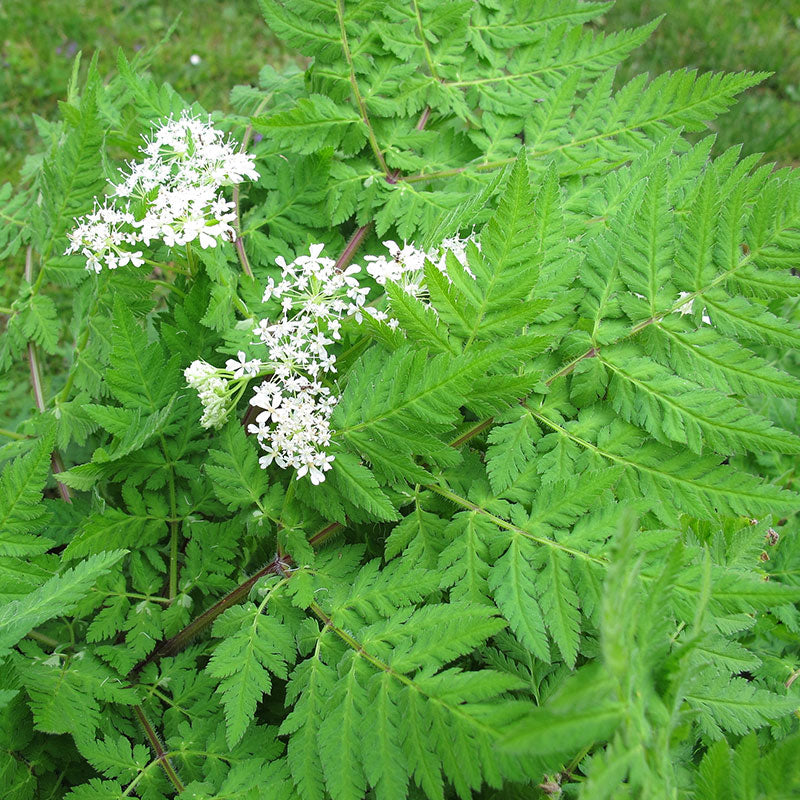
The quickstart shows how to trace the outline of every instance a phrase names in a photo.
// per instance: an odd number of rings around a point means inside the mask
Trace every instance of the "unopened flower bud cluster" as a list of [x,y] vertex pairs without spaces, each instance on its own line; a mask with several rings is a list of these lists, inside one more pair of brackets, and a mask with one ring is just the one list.
[[219,369],[202,360],[196,360],[185,369],[184,374],[187,384],[196,390],[203,407],[203,414],[200,420],[201,426],[205,428],[217,428],[224,424],[231,410],[247,382],[238,382],[246,375],[248,379],[254,377],[262,370],[263,364],[259,359],[247,360],[245,353],[239,350],[236,359],[228,359],[225,370]]
[[76,220],[76,227],[68,234],[69,242],[66,254],[81,252],[87,259],[86,268],[99,273],[104,266],[111,269],[130,263],[139,266],[144,263],[143,252],[137,245],[161,241],[169,247],[197,242],[203,248],[214,247],[222,237],[233,242],[235,213],[234,204],[226,200],[221,191],[222,187],[240,183],[246,178],[258,179],[253,156],[237,151],[233,142],[211,124],[184,111],[178,119],[170,118],[157,128],[140,149],[143,160],[129,163],[121,182],[113,186],[115,198],[109,198],[87,215]]

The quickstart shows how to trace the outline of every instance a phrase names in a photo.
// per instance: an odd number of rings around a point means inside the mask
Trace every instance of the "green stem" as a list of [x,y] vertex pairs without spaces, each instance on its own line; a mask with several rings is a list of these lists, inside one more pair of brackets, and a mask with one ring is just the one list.
[[425,32],[419,7],[417,0],[412,0],[413,7],[426,62],[428,66],[431,75],[435,80],[440,80],[428,43]]
[[[131,782],[125,789],[122,794],[122,797],[126,797],[131,796],[131,792],[135,789],[136,786],[147,773],[148,767],[145,767]],[[154,762],[151,762],[151,766]]]
[[162,280],[158,279],[150,278],[151,283],[165,287],[179,295],[180,297],[185,298],[186,294],[176,286],[172,283]]
[[413,681],[406,676],[396,671],[376,657],[372,655],[349,633],[335,624],[332,619],[316,602],[312,602],[309,608],[327,628],[331,630],[345,642],[350,647],[357,653],[376,668],[382,671],[387,672],[400,681],[409,686],[414,687]]
[[253,315],[235,291],[233,291],[232,294],[233,303],[236,308],[245,318],[249,319],[253,319]]
[[175,488],[174,472],[171,468],[169,480],[170,511],[171,515],[170,528],[170,551],[169,574],[169,599],[173,601],[177,594],[178,584],[178,562],[179,528],[177,520],[176,522],[177,510]]
[[173,262],[166,264],[162,262],[158,262],[145,258],[142,260],[147,264],[162,271],[167,271],[182,275],[189,277],[192,274],[186,270],[184,270],[179,267]]
[[0,435],[10,439],[17,440],[23,440],[29,438],[26,435],[15,432],[9,430],[4,428],[0,428]]
[[10,307],[2,306],[0,306],[0,314],[11,315],[14,313],[14,309]]
[[196,260],[195,260],[193,251],[190,243],[185,244],[185,249],[187,261],[188,277],[193,277],[195,273]]
[[55,783],[51,784],[51,790],[46,800],[52,800],[57,797],[64,796],[59,791],[60,788],[66,777],[66,770],[60,771],[60,773]]
[[343,52],[349,71],[349,78],[354,98],[361,114],[362,120],[365,125],[370,146],[379,164],[387,177],[392,174],[386,163],[385,159],[379,145],[369,118],[365,103],[362,97],[357,83],[353,59],[348,40],[344,18],[344,0],[337,0],[336,6]]
[[128,598],[138,600],[144,600],[150,602],[155,602],[168,605],[172,602],[168,599],[157,595],[148,595],[139,593],[121,592],[111,592],[99,589],[95,587],[90,591],[95,592],[101,592],[106,598],[113,597]]
[[460,496],[449,489],[435,484],[429,484],[422,487],[439,495],[464,508],[480,515],[488,519],[498,527],[522,536],[535,542],[585,560],[604,565],[608,563],[603,559],[589,554],[581,550],[569,547],[554,540],[536,535],[489,512],[482,507]]
[[414,183],[440,179],[441,178],[454,177],[468,170],[473,169],[477,171],[492,170],[514,163],[516,157],[480,164],[470,164],[460,167],[454,168],[428,173],[421,173],[405,177],[400,179],[408,183]]
[[26,635],[26,637],[45,645],[54,650],[64,646],[61,642],[51,637],[34,630],[30,630]]

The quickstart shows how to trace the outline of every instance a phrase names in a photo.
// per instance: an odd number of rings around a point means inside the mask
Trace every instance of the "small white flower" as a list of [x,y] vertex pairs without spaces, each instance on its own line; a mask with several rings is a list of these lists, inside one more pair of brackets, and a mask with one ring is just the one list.
[[131,249],[142,240],[136,230],[135,218],[127,208],[119,209],[108,198],[102,206],[96,202],[93,211],[77,219],[75,228],[67,234],[69,242],[64,254],[80,253],[87,258],[86,269],[99,273],[103,266],[112,269],[131,263],[138,267],[144,262],[141,250]]
[[237,359],[228,359],[226,363],[226,369],[233,373],[233,378],[236,379],[243,377],[246,373],[249,377],[253,377],[258,373],[262,366],[262,362],[258,359],[248,360],[244,351],[237,351]]
[[[388,240],[383,243],[389,253],[389,258],[385,255],[368,255],[364,257],[368,274],[382,287],[388,280],[396,284],[407,294],[429,306],[428,293],[424,270],[426,262],[430,262],[450,280],[447,271],[447,255],[450,251],[467,274],[474,279],[475,275],[469,269],[467,259],[467,246],[472,241],[480,250],[480,244],[471,236],[464,239],[456,237],[444,240],[438,248],[426,252],[405,241],[402,247],[392,240]],[[399,323],[388,315],[378,316],[374,310],[367,310],[375,318],[388,324],[390,328],[396,329]]]
[[[694,302],[696,298],[692,298],[678,308],[676,313],[683,315],[687,315],[693,313]],[[711,325],[712,323],[706,309],[704,307],[701,317],[702,323]],[[680,300],[691,295],[691,293],[682,291],[683,292],[679,292],[678,300]]]
[[202,58],[197,54],[192,54],[189,59],[191,65],[195,66],[199,65],[202,61]]

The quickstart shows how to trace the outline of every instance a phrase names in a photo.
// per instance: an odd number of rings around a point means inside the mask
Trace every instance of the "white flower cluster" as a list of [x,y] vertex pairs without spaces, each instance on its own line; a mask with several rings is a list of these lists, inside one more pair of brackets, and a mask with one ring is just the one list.
[[[282,315],[276,320],[262,319],[252,327],[257,344],[266,348],[265,358],[248,360],[244,352],[227,362],[225,371],[197,360],[184,372],[188,383],[197,390],[205,411],[200,423],[207,427],[221,426],[249,378],[269,374],[256,388],[248,403],[259,412],[248,428],[265,452],[258,461],[264,469],[273,462],[282,468],[295,468],[298,479],[306,475],[315,486],[323,481],[335,458],[326,452],[332,437],[330,418],[339,399],[323,382],[325,376],[336,372],[336,359],[329,349],[339,338],[343,318],[353,316],[360,323],[364,311],[397,327],[386,313],[365,305],[369,289],[361,286],[357,277],[362,269],[357,265],[338,271],[333,260],[322,255],[323,244],[313,244],[309,252],[288,263],[281,256],[275,261],[281,270],[280,280],[269,279],[262,299],[279,301]],[[391,256],[366,256],[368,273],[381,285],[393,280],[415,297],[427,298],[423,270],[427,258],[446,275],[446,254],[451,251],[470,276],[465,250],[470,239],[455,238],[445,240],[439,248],[428,253],[405,243],[402,248],[393,241],[384,242]]]
[[361,287],[355,275],[362,271],[360,266],[352,266],[340,271],[336,270],[334,260],[321,256],[324,244],[310,245],[310,256],[300,256],[288,265],[282,256],[275,260],[282,271],[282,279],[276,284],[270,277],[263,298],[264,303],[273,298],[280,300],[285,315],[298,308],[300,317],[326,323],[331,335],[338,339],[340,325],[339,321],[343,315],[354,315],[360,322],[362,306],[370,289]]
[[161,240],[169,247],[188,244],[196,240],[202,248],[214,247],[221,238],[234,239],[235,206],[221,194],[222,187],[240,183],[246,178],[258,179],[252,156],[236,151],[235,143],[212,125],[184,111],[177,120],[170,117],[151,136],[140,149],[143,161],[129,163],[124,180],[114,186],[114,195],[127,201],[121,209],[110,200],[90,214],[78,219],[76,227],[69,235],[67,254],[81,252],[87,259],[87,268],[99,273],[103,266],[113,269],[129,262],[138,266],[144,263],[141,251],[131,249],[141,242],[148,245],[155,240]]
[[257,344],[267,349],[264,359],[250,359],[241,351],[220,370],[202,361],[194,361],[184,372],[188,384],[197,391],[204,410],[200,423],[207,428],[223,424],[248,380],[260,374],[270,374],[256,388],[249,402],[259,412],[247,430],[255,435],[265,453],[258,459],[263,468],[274,462],[282,468],[295,468],[298,479],[307,475],[314,485],[321,483],[335,458],[325,452],[331,440],[330,418],[338,399],[322,381],[323,375],[336,373],[336,358],[328,349],[340,338],[341,320],[351,315],[360,321],[368,289],[360,286],[356,276],[362,268],[355,266],[337,272],[334,260],[322,256],[323,244],[313,244],[309,252],[288,263],[282,257],[275,260],[282,272],[279,282],[269,279],[263,301],[279,300],[283,314],[276,320],[262,319],[252,327]]
[[330,418],[338,398],[326,387],[301,375],[293,375],[282,381],[264,381],[256,390],[249,403],[261,411],[247,430],[255,434],[265,454],[259,458],[260,465],[265,468],[274,461],[282,469],[293,467],[297,470],[297,480],[307,474],[314,486],[325,480],[325,472],[331,468],[334,457],[324,452],[331,440]]
[[[469,270],[467,258],[467,245],[472,241],[480,250],[480,244],[471,236],[462,239],[457,236],[442,241],[440,247],[430,251],[425,251],[405,242],[402,247],[392,240],[383,242],[389,252],[389,259],[384,255],[376,256],[368,255],[363,258],[367,263],[366,270],[381,287],[388,281],[398,284],[404,292],[426,303],[428,294],[425,283],[424,268],[426,261],[430,261],[440,272],[449,278],[447,271],[447,254],[452,253],[468,275],[474,278],[474,274]],[[393,330],[400,324],[385,312],[371,307],[366,310],[376,319],[386,322]]]
[[107,200],[103,205],[96,204],[93,211],[79,219],[75,229],[68,234],[70,242],[65,254],[81,251],[87,259],[86,268],[99,273],[104,265],[111,269],[130,263],[138,267],[144,263],[142,251],[134,249],[141,239],[137,230],[135,217],[126,210],[121,210]]
[[356,265],[337,272],[334,260],[322,256],[323,244],[313,244],[309,252],[288,263],[280,256],[276,261],[282,272],[280,282],[269,279],[263,300],[280,300],[283,316],[277,323],[262,319],[254,328],[254,333],[267,348],[269,365],[275,371],[272,379],[261,383],[249,403],[260,411],[248,430],[256,435],[265,453],[259,460],[263,468],[274,462],[282,468],[296,468],[298,479],[306,474],[314,485],[321,483],[335,458],[325,452],[331,437],[330,418],[338,399],[320,380],[322,374],[335,372],[335,357],[327,348],[340,338],[341,319],[352,315],[359,321],[369,289],[361,287],[356,276],[362,269]]

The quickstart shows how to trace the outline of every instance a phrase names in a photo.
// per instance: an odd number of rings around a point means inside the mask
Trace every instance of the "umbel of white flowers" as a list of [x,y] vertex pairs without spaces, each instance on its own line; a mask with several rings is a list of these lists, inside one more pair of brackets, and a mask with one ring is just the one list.
[[[273,463],[284,469],[295,468],[298,479],[306,475],[315,486],[323,481],[335,458],[327,452],[332,436],[330,419],[339,398],[324,382],[325,376],[336,372],[336,357],[329,349],[339,338],[343,318],[351,316],[360,324],[364,311],[395,328],[398,323],[385,312],[365,304],[370,288],[361,286],[357,277],[363,268],[357,264],[337,271],[334,260],[323,256],[323,244],[313,244],[309,252],[288,263],[281,256],[275,261],[282,271],[279,281],[269,277],[263,298],[264,302],[279,301],[280,313],[276,320],[262,319],[253,326],[254,346],[267,348],[263,358],[250,358],[242,351],[227,361],[225,369],[218,369],[203,361],[194,361],[184,372],[188,384],[196,390],[204,409],[200,424],[209,429],[224,424],[244,384],[255,376],[268,376],[256,386],[248,403],[259,411],[247,431],[255,435],[264,453],[258,460],[263,469]],[[394,241],[385,242],[391,258],[366,256],[368,273],[380,285],[393,280],[409,294],[424,300],[427,295],[423,272],[426,258],[446,274],[446,250],[450,250],[466,270],[466,241],[457,238],[444,241],[441,248],[427,253],[405,243],[401,249]]]
[[139,151],[144,157],[140,162],[129,162],[120,183],[113,185],[114,197],[97,204],[92,212],[76,220],[76,226],[68,235],[69,245],[64,253],[80,253],[87,258],[86,268],[99,273],[104,266],[111,269],[130,263],[140,267],[144,262],[144,255],[137,245],[160,241],[169,247],[188,244],[196,240],[202,248],[214,247],[221,238],[234,240],[235,205],[224,198],[221,188],[260,177],[254,167],[254,156],[237,151],[235,142],[211,124],[184,111],[178,119],[169,118],[153,131]]

